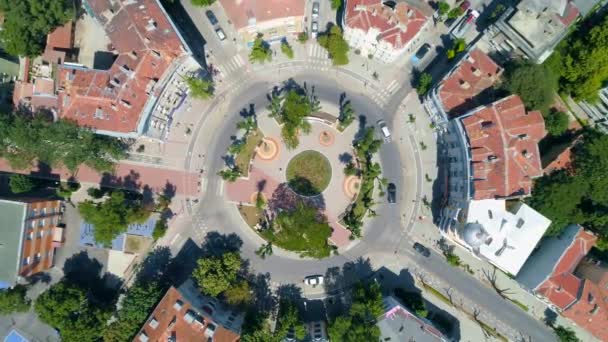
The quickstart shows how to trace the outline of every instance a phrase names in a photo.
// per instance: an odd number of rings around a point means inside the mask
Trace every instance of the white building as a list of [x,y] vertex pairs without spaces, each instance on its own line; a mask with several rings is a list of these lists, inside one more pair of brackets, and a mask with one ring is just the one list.
[[486,199],[484,200],[472,200],[469,204],[468,209],[467,222],[459,232],[460,237],[464,242],[466,247],[471,250],[477,255],[487,260],[503,271],[516,276],[550,225],[551,221],[522,202],[518,202],[514,207],[507,209],[505,200]]
[[370,56],[386,63],[394,62],[401,54],[414,52],[420,43],[418,38],[420,33],[427,28],[430,22],[421,9],[402,1],[397,2],[393,1],[384,2],[380,0],[346,0],[343,26],[345,39],[351,48],[364,56]]

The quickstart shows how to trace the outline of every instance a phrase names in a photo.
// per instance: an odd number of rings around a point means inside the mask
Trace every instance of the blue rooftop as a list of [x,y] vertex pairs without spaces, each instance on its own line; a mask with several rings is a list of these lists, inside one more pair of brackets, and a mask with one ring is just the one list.
[[[150,217],[144,224],[132,224],[128,226],[127,232],[119,235],[112,241],[111,250],[123,251],[125,238],[126,234],[147,237],[152,237],[152,233],[156,222],[156,217]],[[87,247],[85,246],[103,248],[105,247],[101,244],[97,243],[94,239],[94,228],[92,224],[86,222],[82,222],[80,230],[80,246]]]
[[4,338],[4,342],[29,342],[29,340],[24,337],[15,330],[13,330],[15,329],[11,330],[9,334]]

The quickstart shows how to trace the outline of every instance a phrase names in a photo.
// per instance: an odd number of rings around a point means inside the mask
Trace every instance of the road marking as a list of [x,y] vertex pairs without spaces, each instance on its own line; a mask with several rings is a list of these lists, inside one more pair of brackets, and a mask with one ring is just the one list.
[[180,238],[180,234],[178,233],[177,233],[170,242],[170,245],[173,245],[178,238]]
[[201,193],[204,193],[206,189],[207,185],[207,178],[205,177],[201,177],[201,182],[200,189]]
[[387,88],[387,90],[390,94],[391,93],[399,87],[399,82],[396,81],[398,80],[393,80],[389,85]]
[[225,180],[221,179],[220,178],[219,183],[218,195],[221,197],[223,196],[224,188],[224,181]]

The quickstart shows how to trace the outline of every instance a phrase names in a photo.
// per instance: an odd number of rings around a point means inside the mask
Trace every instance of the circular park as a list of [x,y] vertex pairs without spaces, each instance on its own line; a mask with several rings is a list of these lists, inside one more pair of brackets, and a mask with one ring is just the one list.
[[298,154],[290,160],[287,167],[286,176],[287,181],[291,189],[298,194],[304,196],[315,196],[320,194],[326,189],[330,182],[332,173],[330,162],[322,153],[312,150],[308,150]]

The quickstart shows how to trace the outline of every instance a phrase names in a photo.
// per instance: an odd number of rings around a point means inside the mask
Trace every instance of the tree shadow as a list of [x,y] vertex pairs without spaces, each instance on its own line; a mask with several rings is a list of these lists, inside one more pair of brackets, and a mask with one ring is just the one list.
[[41,272],[34,274],[26,278],[28,284],[33,285],[40,283],[47,285],[51,282],[52,278],[51,277],[48,273],[44,272]]
[[225,155],[221,157],[224,162],[226,166],[231,168],[235,166],[236,164],[236,160],[234,156],[229,154],[230,155]]
[[142,203],[144,207],[148,210],[152,210],[154,207],[154,193],[151,188],[147,185],[144,185],[142,191]]
[[299,195],[286,183],[281,183],[274,191],[268,203],[269,208],[274,212],[279,212],[285,210],[290,211],[297,207],[298,204],[303,203],[304,205],[313,207],[323,212],[326,208],[326,205],[322,194],[312,197],[304,197]]
[[264,180],[260,180],[256,185],[257,191],[262,193],[265,188],[267,183],[267,180],[263,179]]
[[278,296],[279,301],[288,301],[295,304],[301,302],[303,298],[302,295],[302,289],[298,286],[294,284],[282,284],[277,288],[276,292],[277,298]]
[[162,190],[161,194],[169,200],[172,200],[175,196],[177,187],[173,184],[168,181],[167,181],[163,189]]
[[92,300],[96,301],[101,305],[109,308],[114,306],[119,294],[119,289],[122,284],[122,280],[115,276],[108,273],[102,274],[102,264],[96,259],[89,256],[87,251],[82,251],[66,259],[63,269],[65,281],[78,287],[83,289],[90,294]]
[[205,237],[205,239],[201,246],[201,255],[204,257],[215,256],[219,256],[225,253],[230,252],[239,252],[242,246],[243,242],[241,238],[237,235],[233,233],[226,235],[220,233],[216,231],[210,231]]
[[274,294],[270,286],[271,278],[269,273],[264,274],[260,274],[248,276],[252,286],[253,294],[254,299],[253,306],[255,310],[262,314],[267,314],[271,312],[278,302],[277,298]]
[[100,188],[111,188],[124,189],[134,191],[140,191],[142,184],[139,180],[140,178],[140,174],[134,170],[130,170],[128,175],[122,177],[118,177],[112,174],[106,172],[102,174],[102,177],[100,183]]
[[257,115],[256,111],[255,110],[255,104],[251,103],[250,103],[248,108],[243,108],[239,113],[239,115],[243,118],[256,117]]
[[353,155],[349,153],[346,152],[341,154],[340,153],[339,158],[338,156],[340,162],[344,164],[347,164],[353,161]]
[[144,283],[155,281],[161,283],[167,283],[167,271],[171,261],[171,252],[169,248],[165,246],[160,246],[151,251],[139,266],[136,279],[137,282]]
[[360,257],[352,262],[347,262],[341,267],[336,267],[328,268],[325,275],[324,283],[325,293],[332,295],[338,293],[360,281],[363,278],[370,277],[373,273],[372,265],[369,258]]
[[556,322],[558,315],[557,313],[549,308],[546,308],[544,312],[544,317],[543,319],[546,325],[547,324],[549,326],[554,326],[554,325]]
[[354,137],[353,142],[354,142],[360,139],[363,135],[364,134],[367,127],[367,117],[364,115],[359,115],[358,118],[358,129]]

